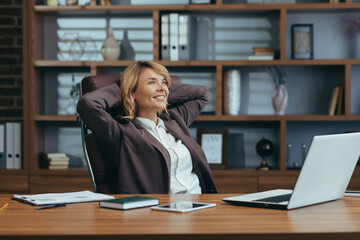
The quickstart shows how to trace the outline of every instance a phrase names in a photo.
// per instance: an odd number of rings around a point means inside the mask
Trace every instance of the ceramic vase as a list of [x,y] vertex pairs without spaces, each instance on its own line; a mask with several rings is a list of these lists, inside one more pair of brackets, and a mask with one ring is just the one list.
[[224,74],[224,114],[231,115],[238,115],[240,110],[240,93],[241,81],[240,74],[239,70],[231,70],[229,71],[225,71]]
[[284,85],[276,85],[274,90],[272,94],[272,101],[273,107],[275,111],[275,115],[284,115],[284,111],[286,108],[288,101],[288,94],[286,89]]
[[107,38],[105,39],[101,48],[101,53],[105,61],[113,61],[117,60],[120,54],[120,48],[113,34],[113,29],[110,27],[108,27],[107,36]]
[[134,60],[135,58],[135,52],[128,38],[128,34],[126,30],[125,29],[123,36],[123,38],[120,45],[120,53],[119,60]]

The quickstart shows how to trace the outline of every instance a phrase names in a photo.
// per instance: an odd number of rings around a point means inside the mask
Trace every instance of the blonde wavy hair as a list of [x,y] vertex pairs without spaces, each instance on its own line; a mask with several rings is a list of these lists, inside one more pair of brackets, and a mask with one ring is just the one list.
[[[138,109],[135,101],[132,95],[136,90],[138,83],[139,77],[141,73],[143,68],[150,68],[159,74],[163,76],[167,82],[167,86],[169,87],[171,82],[171,78],[169,73],[167,69],[163,66],[155,62],[151,61],[138,61],[133,63],[126,68],[121,76],[120,83],[120,102],[123,107],[125,114],[124,118],[134,119],[138,113]],[[168,116],[168,111],[166,109],[158,111],[157,116],[159,117],[164,115]]]

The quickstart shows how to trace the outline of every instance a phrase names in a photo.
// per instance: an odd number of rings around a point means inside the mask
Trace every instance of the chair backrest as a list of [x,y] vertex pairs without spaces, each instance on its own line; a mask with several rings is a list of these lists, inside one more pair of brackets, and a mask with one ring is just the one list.
[[[89,129],[87,128],[85,124],[79,116],[79,120],[81,124],[82,141],[85,158],[87,164],[93,187],[94,192],[99,192],[109,194],[113,193],[113,194],[117,193],[117,176],[115,171],[116,169],[114,165],[110,160],[105,152],[101,150],[94,135],[90,133]],[[109,75],[88,76],[83,79],[81,83],[80,96],[93,91],[114,83],[120,84],[120,74],[115,74]],[[181,79],[175,76],[171,76],[172,86],[176,85],[181,83]]]
[[[115,167],[109,159],[104,151],[102,151],[95,137],[92,133],[89,133],[89,129],[87,128],[85,123],[80,118],[83,147],[83,148],[86,161],[91,179],[94,192],[98,192],[110,194],[111,193],[116,193],[116,185],[117,181],[115,171]],[[112,75],[108,75],[88,76],[83,79],[81,83],[81,96],[87,93],[114,83],[120,83],[120,74],[114,74]]]

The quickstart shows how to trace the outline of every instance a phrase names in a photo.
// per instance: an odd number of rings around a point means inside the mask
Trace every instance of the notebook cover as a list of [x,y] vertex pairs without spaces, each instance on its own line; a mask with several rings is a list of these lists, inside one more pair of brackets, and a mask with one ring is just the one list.
[[99,202],[100,207],[110,208],[121,209],[127,209],[143,207],[157,205],[159,204],[159,199],[157,198],[138,196],[134,196],[130,197],[120,198],[103,201]]

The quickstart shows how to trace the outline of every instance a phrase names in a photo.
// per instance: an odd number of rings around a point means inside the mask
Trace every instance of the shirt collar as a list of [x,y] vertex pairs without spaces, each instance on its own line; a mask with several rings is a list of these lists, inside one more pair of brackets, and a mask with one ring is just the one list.
[[165,125],[162,119],[158,118],[158,125],[156,126],[154,121],[151,120],[146,118],[136,117],[135,116],[135,120],[144,128],[148,130],[152,130],[158,127],[158,128],[163,127],[165,129],[166,129]]

